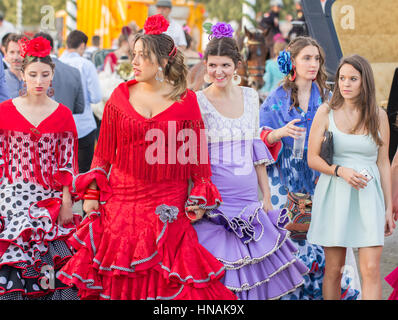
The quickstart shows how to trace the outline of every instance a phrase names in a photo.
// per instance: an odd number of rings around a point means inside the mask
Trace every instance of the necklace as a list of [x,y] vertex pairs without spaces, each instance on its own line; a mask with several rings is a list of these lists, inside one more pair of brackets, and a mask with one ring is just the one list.
[[356,131],[355,129],[356,125],[352,125],[349,119],[352,118],[352,115],[350,115],[344,110],[346,109],[341,110],[343,111],[345,117],[344,122],[347,124],[349,124],[348,129],[349,127],[348,131],[352,134]]

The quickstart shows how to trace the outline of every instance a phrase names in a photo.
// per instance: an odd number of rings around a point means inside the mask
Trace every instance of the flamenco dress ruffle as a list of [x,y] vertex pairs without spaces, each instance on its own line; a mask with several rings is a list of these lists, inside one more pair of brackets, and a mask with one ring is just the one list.
[[56,279],[56,275],[61,267],[72,257],[73,253],[66,240],[74,233],[81,219],[80,215],[74,214],[73,222],[67,225],[58,225],[57,220],[62,203],[61,196],[62,185],[67,185],[72,179],[68,172],[59,173],[57,175],[59,183],[57,188],[45,188],[40,184],[32,182],[27,179],[19,180],[9,183],[8,179],[4,179],[0,187],[1,200],[0,201],[0,299],[11,300],[41,299],[46,300],[74,300],[78,299],[76,290]]
[[[309,271],[293,254],[298,250],[289,239],[289,232],[283,227],[289,221],[285,210],[275,210],[267,212],[263,211],[263,203],[258,201],[257,182],[257,176],[253,166],[273,163],[272,156],[261,140],[256,139],[238,142],[242,144],[248,144],[253,151],[253,157],[247,160],[246,168],[251,166],[253,170],[247,170],[246,174],[236,175],[242,167],[243,160],[229,163],[218,162],[212,163],[212,180],[219,190],[223,199],[223,203],[220,207],[208,212],[205,218],[194,224],[200,242],[220,261],[225,265],[226,275],[221,281],[241,299],[248,300],[259,300],[278,299],[299,287],[304,283],[303,276]],[[211,159],[214,159],[214,153],[221,147],[212,143],[209,148]],[[223,149],[234,146],[236,142],[223,142]]]
[[389,297],[388,300],[398,300],[398,268],[395,268],[390,274],[385,277],[386,282],[393,288],[393,291]]
[[[90,213],[83,221],[78,230],[70,240],[77,252],[60,272],[59,279],[66,284],[77,286],[81,299],[130,300],[172,300],[210,300],[237,299],[219,280],[224,276],[224,265],[218,261],[203,247],[198,242],[197,235],[185,213],[184,204],[186,199],[187,181],[164,181],[151,184],[127,175],[113,168],[109,183],[104,172],[97,168],[84,175],[78,176],[75,182],[77,190],[84,190],[95,177],[101,191],[101,206],[99,211]],[[206,200],[208,206],[217,206],[216,201],[220,201],[217,189],[208,184],[205,192],[196,195]]]

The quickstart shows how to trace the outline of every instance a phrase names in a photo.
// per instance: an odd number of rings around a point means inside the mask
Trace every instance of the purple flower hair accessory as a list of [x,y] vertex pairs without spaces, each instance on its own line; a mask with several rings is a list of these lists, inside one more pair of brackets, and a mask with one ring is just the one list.
[[223,22],[219,22],[214,25],[210,24],[212,23],[207,23],[203,25],[203,26],[205,30],[209,35],[209,39],[215,38],[219,39],[224,37],[233,38],[233,33],[234,31],[231,25],[227,23]]

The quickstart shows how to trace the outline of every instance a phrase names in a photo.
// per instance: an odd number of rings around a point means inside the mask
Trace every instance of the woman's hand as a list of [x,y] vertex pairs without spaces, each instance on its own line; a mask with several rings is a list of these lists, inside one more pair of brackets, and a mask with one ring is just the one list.
[[263,209],[267,214],[269,211],[273,211],[274,209],[272,205],[271,200],[268,198],[264,198],[262,202],[263,202]]
[[393,216],[392,210],[387,208],[386,211],[385,220],[386,218],[385,226],[385,230],[384,232],[385,236],[389,236],[392,235],[393,231],[394,230],[396,226],[394,221]]
[[194,212],[196,216],[196,218],[195,219],[191,219],[191,223],[193,223],[201,219],[202,219],[203,215],[205,214],[206,210],[201,208],[197,205],[195,206],[188,206],[186,207],[186,211],[190,212]]
[[88,215],[91,212],[100,210],[99,209],[99,201],[97,200],[84,200],[83,207],[83,211],[87,213]]
[[396,222],[398,219],[398,198],[397,196],[394,200],[393,198],[393,217]]
[[367,178],[354,170],[350,168],[343,167],[339,167],[338,171],[338,175],[341,177],[349,184],[355,189],[358,190],[362,189],[366,187],[368,182]]
[[57,223],[62,226],[66,224],[70,223],[73,221],[72,202],[67,202],[63,201],[60,208],[59,214],[57,219]]
[[300,137],[303,132],[305,132],[305,129],[294,125],[302,120],[298,119],[294,119],[291,121],[285,126],[277,130],[279,131],[278,134],[280,138],[286,137],[290,137],[294,139],[296,139]]

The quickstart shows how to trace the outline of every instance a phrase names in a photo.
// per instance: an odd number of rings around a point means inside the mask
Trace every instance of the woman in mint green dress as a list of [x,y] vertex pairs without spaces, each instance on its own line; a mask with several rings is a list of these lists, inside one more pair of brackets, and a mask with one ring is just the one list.
[[[381,299],[380,260],[385,236],[390,235],[395,226],[392,217],[391,174],[388,156],[389,138],[389,128],[387,114],[376,106],[375,87],[371,65],[358,54],[342,59],[336,75],[334,92],[329,106],[325,104],[319,108],[313,122],[309,138],[308,163],[311,168],[321,173],[314,195],[311,224],[307,237],[308,241],[324,247],[326,262],[323,290],[324,299],[340,299],[339,285],[347,247],[359,247],[359,264],[362,277],[362,299]],[[334,148],[333,163],[330,165],[319,156],[325,130],[332,131]]]

